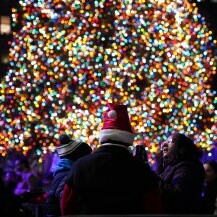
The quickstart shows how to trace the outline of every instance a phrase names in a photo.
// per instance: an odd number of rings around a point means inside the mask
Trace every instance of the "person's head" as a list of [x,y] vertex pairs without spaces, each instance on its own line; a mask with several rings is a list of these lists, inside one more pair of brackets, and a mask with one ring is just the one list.
[[57,148],[57,152],[59,156],[61,159],[65,158],[75,161],[80,158],[91,153],[92,151],[91,147],[87,144],[86,143],[79,140],[75,140],[71,139],[70,138],[67,134],[61,134],[59,138],[59,145]]
[[205,172],[205,181],[208,182],[212,181],[217,178],[217,162],[213,160],[209,160],[211,161],[207,161],[203,164]]
[[17,177],[18,178],[15,172],[13,171],[7,171],[5,172],[4,181],[5,183],[9,183],[12,182],[17,181]]
[[4,177],[5,173],[4,169],[0,167],[0,177]]
[[30,165],[27,158],[25,157],[22,157],[18,158],[15,162],[15,170],[18,172],[24,172],[22,171],[26,170],[30,169]]
[[100,144],[110,143],[114,143],[119,144],[126,146],[130,146],[133,144],[134,138],[134,133],[133,133],[128,114],[126,105],[120,105],[112,103],[108,103],[108,109],[105,113],[104,116],[104,120],[102,129],[100,131],[99,136],[99,140]]
[[174,132],[168,138],[161,146],[161,148],[163,153],[163,157],[168,159],[170,161],[174,161],[179,162],[184,160],[195,159],[195,158],[198,159],[201,157],[202,153],[198,147],[194,144],[193,140],[188,137],[185,135],[180,133]]

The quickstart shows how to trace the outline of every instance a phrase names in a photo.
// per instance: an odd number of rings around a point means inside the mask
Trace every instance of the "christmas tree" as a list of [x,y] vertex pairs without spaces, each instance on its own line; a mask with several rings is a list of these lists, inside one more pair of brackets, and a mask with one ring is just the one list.
[[22,28],[14,33],[10,51],[10,70],[0,84],[1,95],[0,134],[0,152],[4,157],[10,148],[25,154],[32,150],[36,150],[39,155],[53,151],[60,133],[65,132],[75,138],[79,138],[90,144],[94,148],[98,146],[98,134],[101,127],[102,117],[107,102],[115,102],[128,105],[132,125],[136,134],[135,144],[144,143],[149,153],[154,153],[159,150],[159,145],[168,135],[171,131],[176,130],[192,137],[197,145],[208,151],[215,147],[217,138],[217,111],[215,107],[217,100],[215,91],[211,90],[210,84],[216,71],[217,60],[216,43],[203,17],[198,13],[198,9],[195,4],[185,0],[119,0],[115,1],[111,0],[20,0],[20,11],[14,11],[13,19],[16,25],[18,14],[22,14]]

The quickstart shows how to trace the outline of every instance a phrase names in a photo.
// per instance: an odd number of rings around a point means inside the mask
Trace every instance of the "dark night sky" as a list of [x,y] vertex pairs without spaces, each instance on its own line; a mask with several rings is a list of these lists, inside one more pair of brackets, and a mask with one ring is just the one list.
[[[200,2],[196,1],[192,1],[196,3],[199,9],[200,14],[204,17],[210,30],[213,32],[213,36],[217,41],[217,1],[215,4],[214,1],[209,0],[205,0]],[[212,85],[212,89],[217,91],[217,72],[213,79]],[[217,57],[217,52],[216,55]]]

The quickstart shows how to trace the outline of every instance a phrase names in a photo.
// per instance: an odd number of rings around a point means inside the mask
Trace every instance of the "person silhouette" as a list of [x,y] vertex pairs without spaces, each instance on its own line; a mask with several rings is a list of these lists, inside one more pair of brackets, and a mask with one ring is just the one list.
[[160,175],[160,189],[162,194],[162,198],[166,214],[197,214],[201,212],[201,200],[204,178],[204,171],[203,166],[200,160],[202,153],[193,142],[190,138],[183,134],[177,132],[173,132],[168,138],[161,146],[163,157],[167,162],[166,166]]
[[103,126],[99,134],[99,141],[101,146],[90,155],[84,157],[76,161],[69,173],[65,184],[61,201],[61,209],[62,215],[87,214],[101,215],[124,214],[146,214],[161,213],[162,209],[157,179],[153,174],[144,164],[144,163],[136,159],[128,149],[133,143],[134,137],[127,110],[127,106],[110,103],[109,102],[107,111],[105,113]]
[[62,193],[65,182],[65,179],[69,171],[76,160],[86,155],[91,154],[92,150],[90,146],[84,142],[80,140],[71,139],[67,134],[61,134],[59,137],[59,144],[57,148],[56,149],[60,159],[55,166],[53,175],[54,177],[51,187],[48,193],[48,198],[47,198],[45,206],[44,211],[47,217],[56,217],[61,216],[60,204],[60,200],[62,196]]

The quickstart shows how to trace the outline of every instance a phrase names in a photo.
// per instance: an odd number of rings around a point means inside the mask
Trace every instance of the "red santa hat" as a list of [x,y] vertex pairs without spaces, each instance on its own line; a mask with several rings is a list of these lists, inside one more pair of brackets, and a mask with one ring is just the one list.
[[126,105],[121,105],[110,103],[108,105],[108,109],[105,113],[103,126],[99,134],[99,141],[101,144],[106,141],[111,140],[128,144],[128,145],[132,145],[134,140],[134,133],[133,133],[128,114]]

